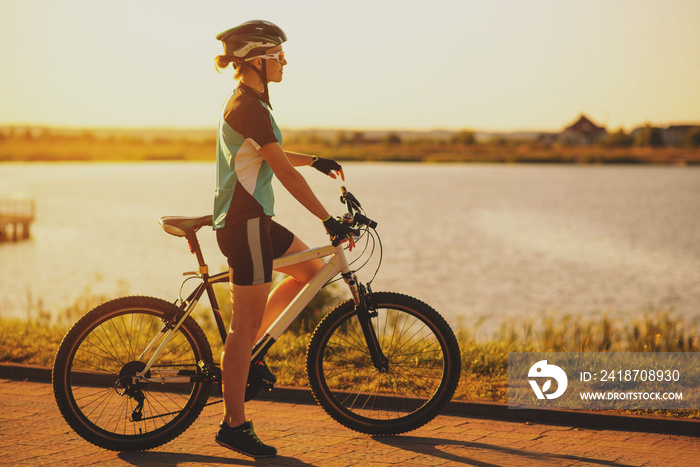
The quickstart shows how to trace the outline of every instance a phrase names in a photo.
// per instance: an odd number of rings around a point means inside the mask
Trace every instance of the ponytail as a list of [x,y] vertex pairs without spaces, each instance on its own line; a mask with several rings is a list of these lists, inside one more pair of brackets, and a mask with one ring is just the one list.
[[[215,58],[215,66],[216,70],[220,73],[223,69],[227,68],[230,64],[234,62],[234,58],[230,56],[222,55],[220,55]],[[234,67],[235,69],[235,64]]]
[[237,80],[241,77],[241,73],[242,69],[241,62],[237,58],[230,56],[224,55],[220,55],[215,58],[215,69],[220,73],[231,64],[235,71],[233,78]]

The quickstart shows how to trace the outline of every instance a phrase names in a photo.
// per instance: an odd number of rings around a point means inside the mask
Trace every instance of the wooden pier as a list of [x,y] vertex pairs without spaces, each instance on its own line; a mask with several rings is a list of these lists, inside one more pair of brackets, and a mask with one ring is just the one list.
[[21,197],[0,197],[0,242],[28,239],[30,235],[30,226],[35,217],[35,203],[33,199]]

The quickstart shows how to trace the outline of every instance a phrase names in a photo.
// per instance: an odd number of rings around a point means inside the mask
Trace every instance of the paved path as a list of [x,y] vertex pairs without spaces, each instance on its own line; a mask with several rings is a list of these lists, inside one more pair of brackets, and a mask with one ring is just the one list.
[[121,453],[103,450],[88,443],[74,433],[63,420],[55,404],[50,384],[0,379],[0,466],[28,465],[103,466],[136,466],[140,467],[246,465],[327,466],[381,466],[385,465],[416,466],[468,465],[481,466],[562,466],[575,465],[598,466],[700,466],[700,437],[586,429],[449,416],[441,416],[427,425],[406,435],[374,438],[351,431],[333,422],[319,406],[266,401],[248,402],[248,414],[255,422],[257,432],[262,439],[278,448],[278,457],[253,461],[221,447],[213,441],[220,416],[221,405],[207,406],[199,419],[179,438],[155,450],[139,453]]

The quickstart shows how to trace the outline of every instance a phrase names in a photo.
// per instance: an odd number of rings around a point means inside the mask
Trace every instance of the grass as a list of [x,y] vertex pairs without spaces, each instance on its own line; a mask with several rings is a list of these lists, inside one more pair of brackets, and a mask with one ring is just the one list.
[[[462,356],[461,380],[455,398],[465,400],[506,402],[508,385],[508,352],[700,352],[700,333],[697,328],[673,316],[671,310],[661,310],[630,321],[615,321],[606,316],[593,320],[571,315],[547,317],[540,326],[532,322],[506,323],[491,338],[475,337],[474,331],[461,326],[455,330]],[[26,319],[0,318],[0,361],[47,366],[51,366],[53,358],[62,338],[72,323],[90,309],[103,301],[104,297],[87,294],[71,306],[57,313],[50,313],[38,302]],[[311,332],[331,305],[343,299],[338,290],[330,287],[320,294],[297,321],[295,327],[283,335],[272,348],[266,359],[278,379],[278,385],[306,386],[305,356]],[[212,321],[205,318],[206,309],[195,312],[212,345],[213,354],[218,357],[221,347],[217,331]],[[700,410],[688,411],[634,411],[640,413],[699,418]],[[223,292],[220,302],[229,300]]]

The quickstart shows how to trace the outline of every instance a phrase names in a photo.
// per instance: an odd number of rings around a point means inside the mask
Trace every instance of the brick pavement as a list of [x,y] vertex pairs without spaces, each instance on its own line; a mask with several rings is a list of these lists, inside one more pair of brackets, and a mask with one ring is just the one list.
[[50,383],[0,379],[0,465],[135,466],[143,467],[249,465],[312,466],[435,466],[458,465],[491,466],[562,466],[575,465],[598,466],[698,466],[700,461],[700,438],[662,434],[586,429],[519,422],[512,422],[442,415],[424,427],[402,436],[375,438],[351,431],[337,424],[319,406],[267,401],[248,402],[248,414],[255,421],[256,430],[262,439],[278,448],[278,456],[270,459],[252,460],[218,446],[213,439],[220,417],[221,405],[207,406],[199,419],[179,438],[152,451],[137,453],[118,453],[95,447],[76,435],[63,420],[56,406]]

